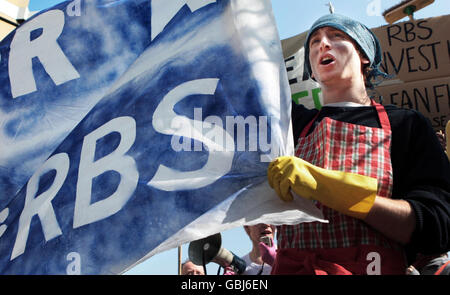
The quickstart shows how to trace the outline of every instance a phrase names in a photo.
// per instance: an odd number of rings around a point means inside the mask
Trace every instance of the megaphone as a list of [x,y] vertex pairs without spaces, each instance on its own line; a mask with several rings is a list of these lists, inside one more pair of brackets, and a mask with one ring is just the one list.
[[218,233],[207,237],[194,241],[189,244],[188,254],[190,259],[194,264],[199,265],[205,265],[210,262],[213,262],[218,264],[224,268],[231,266],[239,275],[244,272],[246,268],[246,262],[227,249],[221,247],[221,237],[220,233]]

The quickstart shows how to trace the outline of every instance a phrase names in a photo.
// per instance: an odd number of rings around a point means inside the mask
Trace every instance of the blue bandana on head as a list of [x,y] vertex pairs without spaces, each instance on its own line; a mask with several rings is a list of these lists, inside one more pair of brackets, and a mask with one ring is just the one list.
[[342,15],[336,14],[328,14],[318,19],[312,26],[307,36],[305,43],[305,70],[308,75],[311,76],[311,68],[309,60],[309,43],[311,35],[318,29],[324,27],[332,27],[345,33],[354,40],[367,58],[369,58],[371,70],[368,74],[366,81],[366,86],[371,88],[375,85],[370,81],[378,76],[387,77],[387,74],[378,70],[382,60],[381,51],[381,47],[377,38],[372,31],[363,24],[359,22]]

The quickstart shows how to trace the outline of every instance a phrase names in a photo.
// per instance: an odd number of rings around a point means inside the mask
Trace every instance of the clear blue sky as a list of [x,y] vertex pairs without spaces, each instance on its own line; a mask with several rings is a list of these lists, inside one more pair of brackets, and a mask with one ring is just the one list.
[[[322,0],[272,0],[273,9],[280,36],[280,39],[288,38],[308,30],[311,24],[319,17],[328,13],[328,1]],[[383,11],[401,2],[401,0],[335,0],[331,1],[336,13],[347,15],[362,22],[371,28],[386,25],[384,18],[381,15]],[[156,255],[127,272],[127,274],[152,274],[173,275],[177,274],[178,253],[176,248]],[[234,252],[236,255],[243,256],[251,250],[251,244],[246,234],[242,228],[236,228],[222,233],[222,246]],[[415,19],[430,17],[447,14],[450,14],[450,0],[436,0],[433,4],[419,11],[415,15]],[[29,10],[36,11],[48,8],[64,1],[58,0],[30,0]],[[218,268],[217,264],[211,263],[207,267],[208,274],[216,274]],[[188,244],[182,246],[182,260],[184,261],[188,256]]]
[[[330,1],[322,0],[272,0],[272,4],[280,36],[283,39],[293,36],[307,30],[316,19],[324,14],[328,13],[328,8],[327,3]],[[335,12],[349,16],[358,20],[364,23],[371,28],[387,24],[380,14],[385,10],[401,2],[401,0],[331,0],[332,4],[335,8]],[[416,13],[414,18],[423,18],[446,14],[450,14],[450,0],[435,0],[434,3]],[[47,8],[65,1],[57,0],[30,0],[29,8],[33,11]]]

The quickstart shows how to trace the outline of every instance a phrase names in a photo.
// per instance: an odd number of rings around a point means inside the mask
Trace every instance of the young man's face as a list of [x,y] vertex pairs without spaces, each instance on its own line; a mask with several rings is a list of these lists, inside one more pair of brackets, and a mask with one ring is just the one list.
[[368,59],[361,56],[357,50],[352,39],[346,34],[341,31],[331,27],[324,27],[315,31],[310,38],[309,47],[309,58],[313,77],[321,84],[325,84],[331,82],[352,81],[356,78],[361,78],[362,72],[362,64],[369,63]]
[[261,237],[266,236],[267,236],[273,239],[274,237],[275,230],[275,226],[261,223],[256,225],[250,226],[246,226],[245,229],[251,240],[259,244]]

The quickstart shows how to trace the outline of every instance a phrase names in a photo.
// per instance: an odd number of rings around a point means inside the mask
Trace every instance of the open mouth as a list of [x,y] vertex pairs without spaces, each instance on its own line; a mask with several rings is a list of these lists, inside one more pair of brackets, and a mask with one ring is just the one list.
[[263,231],[259,234],[262,236],[268,235],[272,234],[272,232],[268,230],[264,230],[266,231]]
[[323,57],[320,61],[320,64],[323,65],[327,65],[333,62],[335,60],[331,57],[329,56],[325,56],[327,57]]

